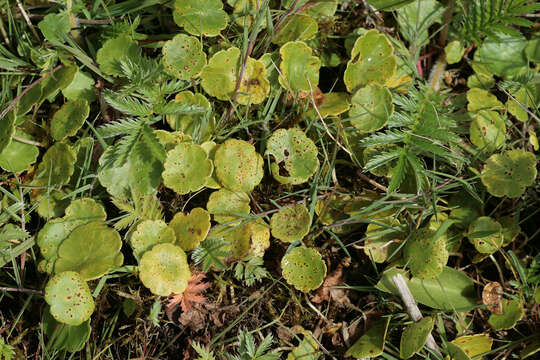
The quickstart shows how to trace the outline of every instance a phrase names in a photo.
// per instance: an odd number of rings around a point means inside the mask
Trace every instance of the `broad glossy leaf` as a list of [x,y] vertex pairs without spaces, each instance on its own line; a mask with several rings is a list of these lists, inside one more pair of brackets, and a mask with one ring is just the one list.
[[38,23],[38,27],[41,31],[44,37],[49,41],[54,43],[57,42],[64,43],[67,35],[71,29],[71,26],[69,18],[69,14],[66,12],[61,12],[59,13],[54,13],[48,14]]
[[236,192],[226,189],[220,189],[210,195],[207,205],[207,209],[210,214],[214,215],[214,220],[219,223],[228,223],[236,220],[241,214],[249,214],[250,210],[250,201],[249,197],[246,193]]
[[243,140],[233,139],[228,139],[223,144],[219,145],[215,153],[214,160],[215,171],[220,184],[230,190],[237,192],[250,192],[259,184],[263,176],[263,159],[255,150],[254,146]]
[[435,238],[436,232],[428,228],[422,228],[414,232],[408,239],[404,249],[404,257],[410,269],[413,276],[424,280],[437,278],[442,272],[448,260],[449,255],[446,246],[445,238],[441,236]]
[[466,49],[464,47],[459,40],[454,40],[446,45],[445,50],[445,54],[447,63],[450,64],[454,64],[459,62],[462,58]]
[[510,77],[527,71],[528,66],[524,51],[527,45],[527,41],[523,36],[519,36],[497,33],[496,37],[488,36],[480,46],[475,55],[475,59],[486,67],[490,71],[495,74],[504,77]]
[[174,231],[162,220],[145,220],[138,224],[135,230],[131,234],[129,241],[136,259],[140,259],[145,252],[151,250],[155,244],[168,243],[175,244],[176,240]]
[[492,346],[493,340],[488,334],[475,334],[477,335],[464,336],[458,337],[450,343],[460,348],[467,357],[467,360],[474,357],[475,359],[482,360],[482,357],[476,357],[490,351]]
[[201,75],[201,84],[204,90],[210,95],[222,100],[232,100],[236,86],[237,80],[237,74],[240,58],[240,50],[235,47],[231,47],[226,50],[219,51],[212,56],[207,64],[203,69]]
[[96,100],[96,95],[94,91],[94,86],[95,82],[90,74],[79,69],[76,73],[73,80],[67,87],[62,90],[62,94],[69,100],[82,99],[86,100],[89,104]]
[[489,110],[480,110],[475,116],[474,120],[471,122],[469,131],[471,142],[478,148],[488,152],[492,152],[502,147],[505,142],[506,132],[506,128],[504,120],[497,112]]
[[35,186],[55,186],[67,184],[74,171],[74,166],[76,159],[76,155],[71,146],[63,142],[57,142],[49,148],[44,155],[38,167],[38,173],[35,179]]

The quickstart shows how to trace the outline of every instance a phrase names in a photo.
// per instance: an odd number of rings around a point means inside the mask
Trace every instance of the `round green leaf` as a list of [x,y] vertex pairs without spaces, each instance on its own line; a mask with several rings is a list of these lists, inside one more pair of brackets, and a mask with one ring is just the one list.
[[272,40],[273,43],[280,45],[284,44],[290,41],[301,40],[308,40],[314,38],[318,31],[318,25],[316,20],[312,16],[301,14],[295,14],[287,18],[275,36]]
[[[174,130],[180,131],[185,134],[192,135],[194,131],[199,130],[198,126],[201,126],[200,130],[203,137],[208,133],[210,133],[214,130],[209,122],[204,129],[201,124],[205,116],[204,112],[200,114],[180,114],[166,115],[166,119],[170,127]],[[194,105],[202,107],[207,111],[211,110],[211,106],[208,100],[204,95],[197,93],[195,94],[190,91],[183,91],[175,95],[174,101],[187,105]]]
[[57,142],[46,151],[38,167],[38,174],[34,185],[39,186],[55,186],[67,184],[74,171],[74,166],[76,159],[76,155],[70,145],[62,142]]
[[64,324],[61,324],[54,319],[50,313],[50,308],[48,307],[44,310],[43,321],[43,330],[49,340],[47,344],[48,348],[56,350],[66,350],[73,353],[81,350],[89,339],[91,331],[90,319],[77,326],[72,326]]
[[[462,350],[468,358],[472,358],[487,353],[491,350],[493,339],[486,334],[475,334],[477,335],[463,336],[459,337],[451,342]],[[480,360],[483,358],[479,358]]]
[[411,357],[422,349],[427,340],[428,336],[433,329],[434,323],[434,319],[431,317],[426,317],[419,320],[419,321],[409,325],[406,327],[402,334],[400,342],[400,358],[407,359]]
[[263,159],[255,150],[254,146],[243,140],[232,139],[228,139],[216,149],[214,160],[215,171],[220,183],[225,187],[233,191],[242,192],[250,192],[261,182],[263,175]]
[[490,254],[495,252],[502,246],[503,238],[502,228],[501,224],[487,216],[483,216],[478,218],[470,224],[467,236],[472,244],[473,244],[479,253],[486,254]]
[[478,148],[488,152],[492,152],[502,147],[505,142],[506,128],[504,120],[497,112],[489,110],[481,110],[476,114],[475,119],[471,122],[469,131],[471,142]]
[[226,189],[221,189],[212,193],[210,196],[206,206],[209,213],[214,215],[214,220],[219,223],[227,223],[238,219],[239,215],[245,214],[249,214],[250,210],[250,201],[249,197],[246,193],[236,192]]
[[302,130],[295,128],[289,129],[280,129],[274,132],[268,140],[265,156],[272,156],[274,161],[271,164],[272,173],[275,179],[284,184],[300,184],[305,182],[319,169],[318,150],[312,139],[311,141]]
[[188,80],[197,77],[206,63],[206,55],[202,49],[202,45],[197,38],[183,34],[178,34],[168,41],[166,41],[162,49],[163,57],[163,63],[166,70],[172,75],[182,80]]
[[227,14],[223,9],[223,4],[221,0],[176,0],[174,4],[174,10],[173,14],[174,20],[178,26],[183,27],[189,34],[196,35],[216,36],[227,26],[228,18]]
[[454,64],[460,62],[464,54],[465,50],[465,49],[459,40],[454,40],[446,45],[445,50],[446,60],[448,64]]
[[54,269],[55,273],[60,273],[66,271],[77,271],[85,281],[99,278],[110,270],[122,265],[123,261],[123,256],[120,251],[122,244],[120,236],[116,231],[99,222],[93,222],[75,228],[68,237],[62,242],[58,248],[58,258],[56,261]]
[[237,78],[237,73],[240,57],[240,50],[235,47],[231,47],[226,50],[221,50],[214,54],[202,71],[201,76],[201,84],[204,90],[210,95],[222,100],[232,100],[236,88]]
[[95,82],[90,74],[79,69],[76,73],[73,80],[67,87],[62,90],[62,94],[69,100],[84,99],[89,103],[91,103],[96,99],[96,95],[94,91],[94,86]]
[[151,250],[154,245],[162,243],[175,243],[176,239],[174,231],[162,220],[145,220],[137,225],[136,229],[131,235],[129,242],[133,250],[134,255],[138,260],[147,251]]
[[[9,172],[19,173],[28,169],[36,160],[39,154],[37,146],[21,142],[15,139],[10,142],[0,153],[0,167]],[[21,131],[17,130],[16,135],[20,138],[29,140],[33,140],[32,137]]]
[[349,95],[343,92],[334,92],[325,94],[322,102],[318,107],[319,112],[323,118],[330,116],[336,116],[341,114],[349,110],[350,106],[350,102]]
[[186,255],[181,248],[172,244],[166,243],[155,245],[151,250],[144,253],[140,261],[139,268],[140,273],[139,276],[142,283],[155,295],[165,296],[182,293],[187,287],[188,281],[191,275]]
[[475,60],[485,66],[488,70],[497,75],[504,77],[511,77],[527,71],[528,65],[524,51],[527,45],[526,39],[522,36],[509,35],[497,32],[496,36],[488,36],[484,41],[475,54]]
[[357,39],[352,50],[351,59],[348,63],[344,75],[344,82],[349,92],[353,92],[359,87],[375,82],[379,84],[383,84],[392,77],[397,67],[397,62],[393,52],[393,47],[385,35],[381,34],[376,30],[369,30],[362,36]]
[[270,81],[267,79],[265,63],[260,60],[256,60],[252,58],[248,58],[240,86],[239,85],[237,100],[240,105],[257,104],[261,104],[267,97],[270,90]]
[[351,356],[358,359],[369,358],[375,358],[383,353],[384,349],[388,326],[390,322],[390,316],[377,321],[368,329],[366,333],[361,336],[345,354],[346,357]]
[[205,186],[213,171],[213,165],[206,152],[201,146],[190,143],[181,143],[167,153],[167,158],[164,164],[164,170],[162,174],[164,185],[172,189],[179,194],[186,194],[190,192],[199,190]]
[[446,242],[444,237],[433,238],[436,232],[427,228],[423,228],[415,231],[409,238],[404,248],[404,257],[413,275],[414,276],[423,280],[436,278],[441,274],[448,260],[449,255],[446,246]]
[[197,247],[206,237],[210,229],[210,214],[205,210],[201,208],[193,208],[189,214],[185,214],[181,212],[175,214],[168,226],[173,230],[176,237],[176,244],[181,247],[185,251],[190,251]]
[[45,290],[45,300],[50,306],[50,312],[56,321],[69,325],[74,326],[80,325],[84,322],[89,319],[94,310],[95,306],[94,301],[87,284],[78,273],[71,271],[67,271],[58,274],[51,278],[47,284]]
[[37,198],[38,206],[37,211],[40,216],[47,219],[52,218],[59,217],[63,215],[66,208],[69,204],[70,200],[68,196],[66,198],[67,192],[63,190],[52,190],[51,192],[42,194]]
[[281,73],[279,80],[282,87],[294,93],[301,91],[309,92],[314,90],[318,86],[319,78],[319,70],[321,66],[321,62],[319,58],[312,55],[312,49],[302,41],[296,41],[287,43],[280,48],[281,62],[280,67]]
[[515,326],[517,322],[523,318],[524,314],[523,304],[519,300],[514,300],[504,299],[502,302],[502,306],[503,310],[502,314],[491,314],[488,320],[488,322],[495,331],[511,329]]
[[45,101],[43,100],[54,98],[58,92],[64,89],[70,85],[73,81],[78,70],[78,67],[74,66],[65,66],[46,78],[40,83],[42,91],[41,92],[41,102]]
[[256,257],[263,257],[266,250],[270,245],[270,228],[260,217],[254,221],[252,221],[247,224],[251,231],[251,239],[250,254]]
[[54,115],[51,122],[51,134],[54,139],[59,141],[65,139],[66,137],[75,135],[77,131],[81,128],[89,114],[90,109],[87,101],[83,99],[77,99],[75,100],[71,100],[65,103]]
[[518,197],[524,193],[526,188],[533,184],[537,175],[536,164],[536,160],[534,154],[520,149],[506,151],[502,154],[496,154],[491,156],[486,162],[481,174],[481,179],[490,194],[497,197],[507,196],[513,198]]
[[[219,239],[223,245],[220,249],[224,251],[234,259],[241,259],[248,255],[250,248],[250,242],[252,234],[252,228],[247,224],[242,225],[226,226],[220,226],[215,228],[209,233],[208,238]],[[219,260],[225,260],[225,256],[223,258]]]
[[369,133],[380,129],[385,126],[393,112],[394,108],[392,101],[392,95],[387,88],[378,84],[370,84],[356,91],[351,100],[352,105],[349,114],[352,125],[356,127],[361,133]]
[[283,276],[288,283],[300,291],[307,292],[316,289],[320,287],[326,275],[327,268],[325,263],[322,259],[321,254],[315,250],[304,246],[300,246],[291,250],[282,258],[281,265]]
[[66,35],[68,34],[71,29],[71,26],[68,12],[61,12],[59,13],[54,13],[48,14],[38,23],[38,27],[41,31],[43,35],[48,41],[53,42],[65,42]]
[[468,90],[466,95],[468,103],[467,108],[468,111],[473,112],[484,110],[500,110],[504,109],[503,104],[498,100],[496,96],[484,89],[476,88],[472,88]]
[[403,236],[403,234],[388,227],[394,227],[399,226],[399,222],[392,216],[378,220],[374,220],[375,222],[369,224],[366,230],[365,236],[364,249],[365,254],[369,256],[377,263],[383,263],[398,249],[400,240]]
[[99,65],[101,70],[107,74],[115,76],[119,76],[122,75],[120,64],[121,61],[136,61],[140,56],[137,44],[129,35],[121,35],[117,37],[107,40],[97,52],[96,61]]
[[291,243],[297,240],[301,240],[309,231],[311,224],[311,217],[308,209],[302,204],[297,204],[292,206],[283,208],[273,215],[270,222],[271,230],[273,236],[278,239],[285,242]]
[[507,246],[517,237],[521,230],[516,218],[508,216],[504,216],[497,221],[502,225],[503,240],[503,246]]

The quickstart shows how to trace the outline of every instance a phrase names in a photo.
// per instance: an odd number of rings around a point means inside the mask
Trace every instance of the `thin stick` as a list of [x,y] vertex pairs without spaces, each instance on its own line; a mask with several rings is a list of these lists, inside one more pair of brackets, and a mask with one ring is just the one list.
[[27,139],[14,135],[11,138],[16,141],[19,142],[23,143],[40,147],[45,147],[45,145],[39,142]]
[[369,183],[379,189],[385,192],[388,192],[388,188],[378,183],[374,180],[370,178],[364,174],[360,172],[358,172],[357,175],[363,180]]
[[26,22],[34,36],[38,42],[41,42],[41,40],[37,32],[32,24],[30,19],[23,6],[20,0],[16,0],[17,5],[19,8]]
[[63,67],[62,63],[56,67],[49,73],[40,78],[32,83],[25,89],[16,97],[12,100],[10,104],[0,114],[0,120],[4,118],[9,111],[14,107],[27,92],[42,81]]
[[43,291],[42,290],[38,290],[22,288],[16,288],[6,287],[0,286],[0,291],[7,292],[14,292],[29,293],[34,294],[43,295]]
[[[411,319],[416,322],[422,319],[423,317],[417,305],[415,300],[406,283],[405,280],[401,274],[397,274],[391,278],[397,289]],[[426,346],[439,355],[442,356],[442,355],[431,333],[427,337]]]

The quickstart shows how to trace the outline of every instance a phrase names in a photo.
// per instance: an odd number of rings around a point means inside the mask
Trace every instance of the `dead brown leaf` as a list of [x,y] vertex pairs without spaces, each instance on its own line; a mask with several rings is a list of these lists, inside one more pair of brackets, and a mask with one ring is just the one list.
[[206,298],[200,294],[210,287],[211,287],[211,283],[201,281],[206,278],[204,273],[194,273],[189,280],[188,285],[186,289],[183,293],[177,294],[173,294],[170,299],[166,307],[166,312],[169,319],[172,319],[172,315],[175,309],[180,305],[183,312],[190,312],[193,308],[193,304],[196,303],[200,304],[206,302]]
[[331,273],[326,277],[322,285],[316,292],[311,301],[315,303],[321,303],[324,301],[328,301],[331,299],[338,304],[343,305],[349,304],[350,300],[348,299],[346,290],[334,287],[338,286],[343,285],[342,275],[343,273],[343,267],[340,263],[337,268]]
[[503,289],[500,283],[496,282],[490,282],[484,286],[482,293],[482,300],[483,304],[487,305],[488,310],[495,314],[502,314],[502,297]]

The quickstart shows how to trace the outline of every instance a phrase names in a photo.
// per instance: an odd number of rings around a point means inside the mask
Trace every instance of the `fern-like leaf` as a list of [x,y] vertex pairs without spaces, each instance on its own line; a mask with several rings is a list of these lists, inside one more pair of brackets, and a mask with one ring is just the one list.
[[109,90],[105,90],[103,93],[103,96],[106,102],[111,106],[122,113],[133,116],[150,116],[152,113],[152,107],[147,103],[133,96],[125,96],[121,95]]
[[365,164],[364,168],[364,172],[370,171],[386,164],[387,164],[393,160],[402,156],[402,149],[397,149],[395,150],[390,151],[377,155],[372,158]]
[[141,125],[142,119],[125,118],[115,122],[105,124],[98,128],[97,130],[100,136],[104,138],[109,138],[121,135],[129,134],[138,129]]

